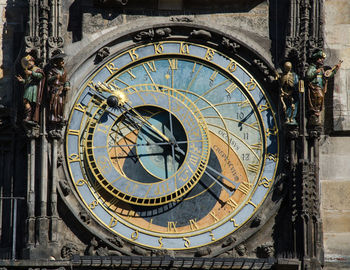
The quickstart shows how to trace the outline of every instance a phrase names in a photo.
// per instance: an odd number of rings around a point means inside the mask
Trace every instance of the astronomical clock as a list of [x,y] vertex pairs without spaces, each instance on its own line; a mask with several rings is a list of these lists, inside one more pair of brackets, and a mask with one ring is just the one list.
[[97,225],[90,231],[120,239],[129,245],[152,250],[171,250],[182,253],[195,251],[203,247],[215,247],[229,237],[240,235],[243,226],[254,218],[269,195],[278,171],[280,156],[278,115],[274,105],[262,84],[240,59],[206,43],[173,38],[156,41],[151,39],[116,51],[93,68],[77,88],[71,105],[65,136],[66,169],[75,200]]

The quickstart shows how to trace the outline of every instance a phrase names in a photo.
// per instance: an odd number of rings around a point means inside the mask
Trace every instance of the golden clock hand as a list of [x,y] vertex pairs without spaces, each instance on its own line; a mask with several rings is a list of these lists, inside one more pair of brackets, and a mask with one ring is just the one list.
[[231,192],[227,187],[216,178],[212,175],[206,171],[203,172],[207,175],[213,180],[221,186],[229,195],[230,198],[231,196],[234,192]]
[[99,83],[99,87],[105,91],[107,91],[106,89],[111,90],[108,92],[112,93],[112,95],[107,98],[107,104],[111,107],[118,107],[116,106],[124,107],[126,110],[131,111],[137,116],[139,120],[146,124],[150,127],[160,136],[165,140],[170,143],[170,139],[160,131],[153,125],[135,110],[128,102],[129,101],[125,93],[117,90],[114,92],[110,92],[114,90],[109,89],[106,85]]
[[211,171],[215,173],[221,177],[225,179],[235,186],[235,190],[236,189],[239,187],[240,183],[238,183],[230,179],[219,172],[210,166],[208,164],[206,168],[210,169]]

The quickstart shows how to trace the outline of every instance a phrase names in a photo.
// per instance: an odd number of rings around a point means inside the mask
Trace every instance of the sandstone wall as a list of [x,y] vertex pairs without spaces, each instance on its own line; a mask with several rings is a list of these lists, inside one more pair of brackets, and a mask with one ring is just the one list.
[[341,68],[335,77],[333,93],[328,93],[330,101],[326,106],[326,112],[332,116],[326,119],[328,126],[332,126],[329,131],[331,136],[326,135],[321,139],[320,156],[321,203],[321,212],[324,224],[324,241],[326,264],[326,269],[350,269],[350,136],[349,138],[350,130],[350,1],[346,0],[325,0],[325,46],[327,57],[326,62],[330,67],[337,63],[339,59],[344,60]]

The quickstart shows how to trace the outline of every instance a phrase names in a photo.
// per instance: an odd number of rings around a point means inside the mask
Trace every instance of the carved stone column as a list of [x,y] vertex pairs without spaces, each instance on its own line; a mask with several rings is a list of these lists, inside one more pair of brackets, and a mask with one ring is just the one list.
[[39,0],[30,0],[29,3],[29,17],[27,25],[27,34],[25,37],[26,52],[35,51],[36,51],[38,56],[40,55],[40,47],[39,26],[39,15],[40,11]]
[[48,145],[46,127],[46,110],[45,106],[42,107],[41,128],[41,132],[40,136],[41,140],[41,153],[40,176],[40,216],[37,221],[38,223],[38,239],[40,244],[45,244],[49,241],[48,234],[49,225],[47,212],[48,194]]
[[62,48],[64,43],[64,39],[61,35],[62,22],[61,7],[61,0],[51,0],[50,3],[49,31],[48,34],[48,55],[49,57],[53,54],[51,53],[58,50],[63,53]]
[[58,173],[57,169],[58,165],[58,142],[62,139],[62,135],[61,130],[54,129],[49,132],[49,135],[51,139],[51,161],[52,159],[51,166],[51,180],[50,203],[50,214],[51,212],[50,221],[50,242],[58,242],[58,234],[59,222],[60,220],[58,216],[57,207],[57,195]]
[[36,139],[39,138],[39,127],[35,126],[27,130],[26,135],[29,141],[27,145],[27,165],[28,163],[27,170],[27,211],[26,228],[27,234],[26,232],[27,237],[26,241],[25,256],[27,255],[27,251],[34,247],[35,243],[35,230],[36,232],[35,225],[35,186],[36,156]]

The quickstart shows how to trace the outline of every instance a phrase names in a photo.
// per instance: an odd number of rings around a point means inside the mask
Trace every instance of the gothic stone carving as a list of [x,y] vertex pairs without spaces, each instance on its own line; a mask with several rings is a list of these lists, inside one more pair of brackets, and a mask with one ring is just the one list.
[[137,34],[134,38],[134,42],[151,40],[158,38],[164,38],[170,36],[171,32],[171,28],[168,27],[166,28],[150,29],[146,31],[142,31]]

